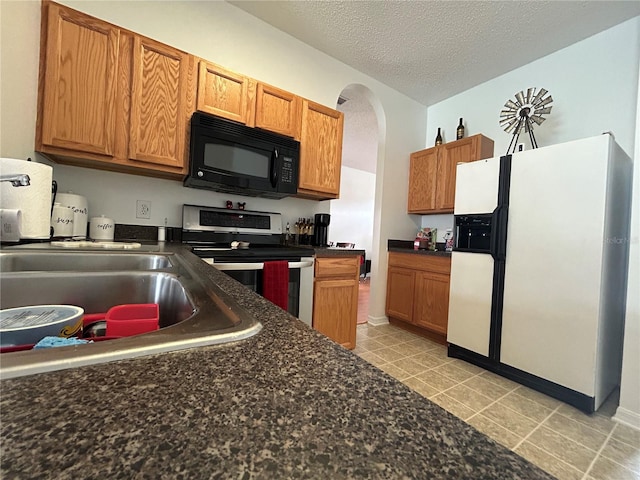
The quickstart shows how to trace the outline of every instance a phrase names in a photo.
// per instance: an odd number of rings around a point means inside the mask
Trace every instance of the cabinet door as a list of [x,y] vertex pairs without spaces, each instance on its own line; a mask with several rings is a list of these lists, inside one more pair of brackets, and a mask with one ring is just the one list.
[[408,213],[422,213],[434,209],[436,205],[436,192],[438,181],[438,157],[440,148],[435,147],[411,154],[410,160],[408,205]]
[[43,98],[42,113],[41,140],[43,145],[111,156],[114,150],[116,75],[116,66],[119,43],[119,30],[109,24],[56,4],[48,3],[45,72],[41,85]]
[[347,348],[351,349],[355,348],[357,315],[358,291],[358,281],[355,279],[316,280],[314,286],[314,306],[313,327],[320,332]]
[[386,314],[391,317],[399,319],[408,322],[413,323],[413,314],[414,292],[416,277],[416,272],[412,270],[390,266],[388,269],[386,306]]
[[186,170],[187,158],[185,158],[186,120],[188,110],[187,101],[189,66],[189,55],[165,45],[143,37],[134,36],[129,151],[129,159]]
[[475,159],[474,151],[475,137],[469,138],[446,144],[441,147],[441,155],[439,159],[437,172],[438,186],[436,197],[435,208],[441,211],[446,211],[453,212],[455,195],[456,167],[457,163],[464,163],[469,162]]
[[258,83],[256,93],[255,126],[266,130],[296,138],[299,138],[301,107],[301,103],[300,98],[289,92],[262,83]]
[[302,115],[300,166],[298,195],[321,199],[339,198],[342,149],[343,123],[343,113],[307,100],[303,98]]
[[416,325],[430,330],[439,333],[446,335],[447,331],[449,295],[449,275],[440,274],[428,272],[416,272],[415,296],[415,300],[413,316]]
[[254,84],[249,78],[200,59],[198,78],[197,110],[245,124],[251,124],[252,116],[255,112],[254,107],[255,99]]

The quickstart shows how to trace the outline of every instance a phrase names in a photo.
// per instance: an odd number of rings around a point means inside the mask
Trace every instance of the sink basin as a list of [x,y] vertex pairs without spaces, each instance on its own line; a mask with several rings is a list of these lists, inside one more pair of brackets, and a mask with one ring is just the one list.
[[[0,308],[5,309],[33,305],[72,305],[82,307],[86,313],[104,313],[114,306],[122,304],[158,303],[160,314],[160,329],[183,321],[190,317],[195,309],[188,296],[186,290],[174,274],[159,272],[94,272],[90,273],[62,272],[43,273],[29,272],[20,274],[3,274],[0,284]],[[229,321],[227,326],[233,325]]]
[[0,251],[0,308],[4,309],[32,305],[56,304],[81,306],[87,313],[103,313],[116,305],[134,303],[158,303],[160,330],[133,336],[81,345],[3,353],[0,362],[0,378],[10,378],[179,350],[238,341],[257,334],[262,328],[261,324],[208,278],[210,270],[199,258],[178,246],[175,250],[159,254],[108,252],[63,252],[44,248],[36,252]]
[[154,270],[171,268],[172,264],[169,256],[165,255],[137,253],[116,253],[78,252],[57,252],[53,254],[49,251],[41,252],[0,252],[0,272],[52,271],[104,271],[127,270]]

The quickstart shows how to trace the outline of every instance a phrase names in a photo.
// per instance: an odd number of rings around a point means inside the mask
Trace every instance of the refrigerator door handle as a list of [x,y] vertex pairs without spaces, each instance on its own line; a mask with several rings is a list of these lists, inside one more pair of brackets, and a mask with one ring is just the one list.
[[503,206],[497,206],[492,213],[491,229],[490,250],[491,257],[495,260],[499,260],[498,247],[499,223],[500,213]]
[[499,205],[492,213],[491,237],[490,244],[490,253],[495,261],[504,261],[506,257],[506,240],[508,212],[508,207],[505,205]]

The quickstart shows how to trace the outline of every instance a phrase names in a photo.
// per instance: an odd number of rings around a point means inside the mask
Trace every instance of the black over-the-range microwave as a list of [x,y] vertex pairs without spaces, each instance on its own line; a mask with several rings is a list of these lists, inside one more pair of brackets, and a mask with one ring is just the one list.
[[257,197],[280,198],[296,194],[298,182],[300,143],[292,138],[250,127],[231,121],[200,112],[195,112],[191,120],[190,161],[189,173],[184,182],[184,186]]

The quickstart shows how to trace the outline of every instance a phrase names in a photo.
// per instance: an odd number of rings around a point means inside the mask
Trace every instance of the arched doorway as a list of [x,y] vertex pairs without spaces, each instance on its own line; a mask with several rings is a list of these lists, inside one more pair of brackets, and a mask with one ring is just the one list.
[[[372,272],[377,264],[380,233],[380,216],[375,214],[381,210],[376,207],[378,182],[377,175],[381,161],[384,143],[385,123],[381,103],[368,88],[361,85],[352,84],[344,88],[337,101],[337,109],[344,113],[344,123],[340,199],[332,200],[330,205],[331,223],[329,234],[329,241],[356,243],[356,248],[365,250],[367,260],[371,260]],[[368,319],[369,304],[359,306],[359,324]],[[372,276],[371,284],[367,283],[365,289],[376,290],[377,280]]]

